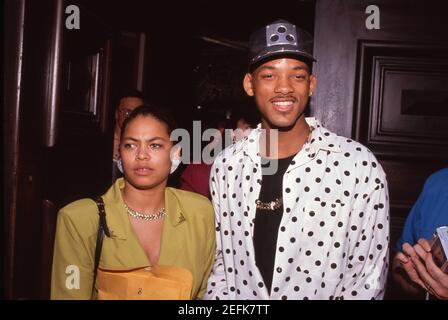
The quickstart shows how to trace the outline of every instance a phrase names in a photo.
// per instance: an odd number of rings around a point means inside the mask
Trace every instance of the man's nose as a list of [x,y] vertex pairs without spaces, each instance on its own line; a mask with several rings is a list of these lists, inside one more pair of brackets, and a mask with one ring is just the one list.
[[280,93],[285,94],[293,92],[293,88],[289,79],[285,77],[280,77],[277,82],[276,84],[275,91]]

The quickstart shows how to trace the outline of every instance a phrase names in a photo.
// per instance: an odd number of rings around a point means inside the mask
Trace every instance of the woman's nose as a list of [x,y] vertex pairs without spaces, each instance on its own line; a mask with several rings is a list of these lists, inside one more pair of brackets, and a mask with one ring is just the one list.
[[150,155],[147,149],[143,147],[139,147],[137,150],[136,155],[136,160],[146,160],[150,159]]

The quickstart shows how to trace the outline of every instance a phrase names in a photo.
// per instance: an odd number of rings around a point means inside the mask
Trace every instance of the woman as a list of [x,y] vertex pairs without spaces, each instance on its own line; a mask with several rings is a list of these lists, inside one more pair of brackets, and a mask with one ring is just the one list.
[[[120,153],[125,177],[118,179],[102,197],[105,203],[106,219],[111,237],[104,237],[99,268],[111,270],[127,270],[156,265],[164,265],[181,267],[190,271],[193,277],[192,289],[190,299],[202,298],[213,262],[215,247],[215,237],[213,209],[208,199],[194,193],[166,187],[171,166],[170,153],[172,146],[170,135],[174,127],[168,115],[151,106],[140,106],[134,110],[124,122],[120,142]],[[84,199],[73,202],[61,209],[58,216],[53,263],[51,299],[90,299],[96,297],[96,290],[92,290],[95,249],[98,230],[98,209],[96,203],[90,199]]]

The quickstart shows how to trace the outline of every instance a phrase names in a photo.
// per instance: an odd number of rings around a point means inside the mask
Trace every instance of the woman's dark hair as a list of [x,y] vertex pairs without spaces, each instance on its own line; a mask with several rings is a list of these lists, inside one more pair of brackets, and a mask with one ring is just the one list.
[[170,136],[173,130],[177,128],[177,125],[175,120],[172,116],[169,108],[162,106],[146,104],[138,107],[134,109],[124,121],[122,126],[120,139],[122,139],[125,131],[130,122],[131,122],[136,118],[140,116],[149,116],[153,117],[166,125],[168,134]]

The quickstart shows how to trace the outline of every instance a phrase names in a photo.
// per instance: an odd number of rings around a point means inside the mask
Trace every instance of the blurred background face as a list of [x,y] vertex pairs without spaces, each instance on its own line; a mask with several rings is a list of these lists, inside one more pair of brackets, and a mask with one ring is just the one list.
[[166,124],[151,116],[138,116],[129,123],[123,133],[122,140],[120,144],[120,151],[126,183],[130,184],[135,188],[144,190],[153,188],[161,185],[165,187],[169,175],[171,166],[170,153],[172,145]]
[[238,119],[235,125],[235,128],[233,132],[233,139],[234,141],[238,141],[246,137],[250,134],[251,129],[251,125],[243,118],[239,118],[241,119]]
[[122,129],[123,122],[128,115],[137,107],[141,105],[143,105],[143,101],[141,98],[135,97],[125,97],[120,99],[120,101],[119,105],[116,110],[116,122],[120,129],[121,127]]
[[250,124],[243,118],[242,118],[238,120],[236,124],[236,128],[239,129],[243,130],[243,131],[250,128]]

